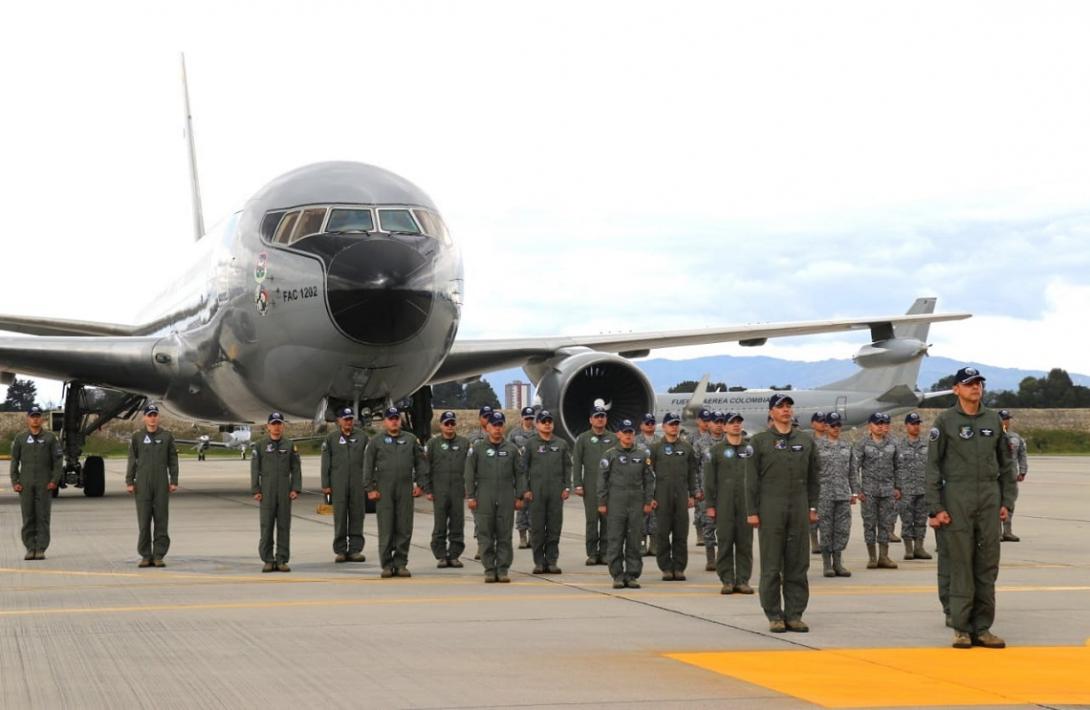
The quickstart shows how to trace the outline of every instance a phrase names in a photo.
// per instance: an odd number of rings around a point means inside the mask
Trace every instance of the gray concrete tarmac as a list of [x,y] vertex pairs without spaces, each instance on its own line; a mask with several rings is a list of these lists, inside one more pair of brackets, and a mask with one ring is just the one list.
[[[902,546],[894,546],[899,570],[866,570],[859,514],[845,561],[855,574],[849,579],[824,579],[813,557],[808,634],[771,635],[755,596],[720,596],[716,575],[703,571],[704,553],[690,533],[689,582],[663,583],[652,557],[645,558],[643,589],[614,591],[604,567],[584,567],[582,502],[572,499],[566,507],[559,576],[533,576],[530,551],[516,549],[512,585],[485,584],[470,541],[464,569],[437,569],[429,549],[432,522],[429,502],[418,501],[410,563],[413,579],[379,579],[375,518],[365,521],[367,563],[334,565],[331,547],[332,518],[317,514],[317,458],[303,463],[305,493],[293,509],[291,574],[261,574],[257,555],[258,511],[248,492],[249,463],[231,459],[182,460],[181,488],[170,504],[171,549],[165,569],[137,570],[135,506],[123,488],[124,461],[107,461],[107,496],[92,500],[69,488],[53,503],[53,546],[44,562],[23,562],[19,505],[4,473],[0,495],[0,707],[401,707],[424,708],[604,706],[814,708],[801,698],[666,658],[666,652],[946,647],[950,640],[935,593],[935,561],[901,561]],[[1090,458],[1037,457],[1019,500],[1014,529],[1024,541],[1004,544],[996,629],[1013,646],[1086,646],[1090,631]]]

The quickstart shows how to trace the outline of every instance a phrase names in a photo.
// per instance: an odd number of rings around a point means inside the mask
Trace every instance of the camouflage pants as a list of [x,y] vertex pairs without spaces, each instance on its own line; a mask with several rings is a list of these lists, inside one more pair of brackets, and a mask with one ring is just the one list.
[[517,511],[516,516],[516,529],[521,532],[530,530],[531,526],[530,513],[530,509],[531,503],[524,501],[521,510]]
[[649,513],[645,514],[643,530],[643,534],[646,536],[651,536],[655,535],[657,528],[655,511],[653,510]]
[[901,535],[905,539],[919,540],[923,541],[926,537],[928,519],[925,495],[903,495],[897,505],[901,520]]
[[862,517],[864,524],[864,538],[866,544],[888,544],[890,532],[895,524],[897,513],[896,503],[893,496],[881,496],[867,495],[862,504]]
[[851,504],[849,500],[819,500],[818,507],[821,552],[840,552],[845,549],[850,537],[851,527]]

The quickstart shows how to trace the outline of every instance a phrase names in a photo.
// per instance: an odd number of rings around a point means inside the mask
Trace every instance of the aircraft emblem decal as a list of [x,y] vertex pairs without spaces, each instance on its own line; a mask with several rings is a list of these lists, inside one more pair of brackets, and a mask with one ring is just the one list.
[[257,257],[257,262],[255,267],[254,276],[256,283],[260,284],[265,280],[267,273],[268,256],[267,252],[260,252]]
[[269,293],[265,288],[259,285],[255,294],[255,303],[259,312],[262,316],[266,315],[269,307]]

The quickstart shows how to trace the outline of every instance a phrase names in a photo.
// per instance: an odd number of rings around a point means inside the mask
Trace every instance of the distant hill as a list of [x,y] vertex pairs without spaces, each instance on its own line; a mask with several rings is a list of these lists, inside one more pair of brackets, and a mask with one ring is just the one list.
[[[794,361],[762,356],[734,356],[725,355],[684,360],[649,359],[635,362],[649,378],[657,392],[664,392],[679,381],[699,379],[706,372],[712,380],[754,388],[765,388],[790,384],[797,388],[811,388],[846,378],[858,369],[850,359],[832,359],[814,362]],[[981,363],[966,363],[942,357],[925,357],[917,385],[925,391],[941,378],[952,374],[961,366],[972,365],[986,374],[988,390],[1016,390],[1024,377],[1043,377],[1047,371],[997,367]],[[485,374],[484,378],[502,398],[503,385],[516,379],[529,380],[519,367]],[[1069,373],[1075,384],[1090,386],[1090,375]]]

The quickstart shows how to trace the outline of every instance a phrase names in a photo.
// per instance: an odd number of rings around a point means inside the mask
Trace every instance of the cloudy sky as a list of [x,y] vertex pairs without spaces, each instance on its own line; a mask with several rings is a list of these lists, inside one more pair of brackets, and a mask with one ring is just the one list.
[[[63,8],[23,4],[7,9],[1,47],[0,178],[5,253],[0,312],[127,322],[184,258],[192,243],[179,76],[179,52],[186,51],[207,223],[229,214],[266,181],[301,164],[334,158],[375,163],[415,181],[438,203],[464,252],[468,288],[461,336],[488,337],[692,327],[903,312],[917,295],[938,295],[940,310],[972,311],[974,319],[932,329],[933,353],[1008,366],[1090,372],[1090,91],[1090,5],[1081,2],[723,3],[309,2],[90,3]],[[862,342],[854,336],[780,341],[760,353],[802,359],[849,356]],[[670,358],[741,351],[734,345],[662,352]]]

